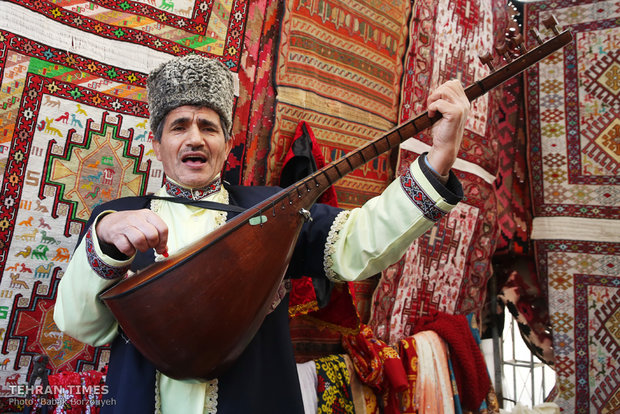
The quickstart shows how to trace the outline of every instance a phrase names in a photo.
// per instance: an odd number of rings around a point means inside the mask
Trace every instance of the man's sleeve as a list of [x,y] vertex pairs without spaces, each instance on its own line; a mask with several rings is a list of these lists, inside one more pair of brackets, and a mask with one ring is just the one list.
[[99,346],[109,343],[117,333],[117,323],[110,311],[98,297],[99,293],[119,280],[127,271],[133,257],[126,260],[119,261],[103,253],[94,229],[97,221],[102,215],[109,212],[104,212],[98,216],[78,245],[60,282],[54,312],[54,321],[60,330],[80,341],[95,346]]
[[328,277],[333,280],[350,281],[364,279],[380,272],[400,259],[414,240],[433,226],[436,222],[453,209],[463,196],[462,186],[452,171],[446,184],[442,184],[425,162],[425,153],[414,161],[407,172],[390,184],[382,194],[368,201],[360,208],[340,213],[332,225],[326,246],[325,259],[325,268]]

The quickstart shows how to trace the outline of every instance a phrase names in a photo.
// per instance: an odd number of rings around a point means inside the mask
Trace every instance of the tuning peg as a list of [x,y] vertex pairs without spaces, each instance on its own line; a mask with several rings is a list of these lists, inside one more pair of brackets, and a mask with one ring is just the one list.
[[509,49],[507,44],[506,43],[502,43],[501,45],[495,47],[499,55],[504,57],[504,58],[507,62],[511,62],[512,61],[512,57],[510,55]]
[[516,21],[512,20],[509,20],[508,25],[507,32],[507,36],[512,37],[519,33],[520,33],[520,29],[519,25]]
[[508,40],[514,37],[518,34],[518,30],[512,27],[509,27],[506,32],[505,34],[505,38]]
[[548,29],[553,31],[555,35],[559,35],[558,25],[558,21],[556,19],[553,15],[550,15],[549,17],[544,20],[543,21],[543,25]]
[[479,55],[479,58],[482,64],[483,64],[490,68],[489,69],[493,72],[495,69],[493,65],[493,59],[492,55],[488,52],[483,55]]
[[518,9],[515,5],[510,2],[508,2],[507,9],[508,14],[510,15],[511,19],[513,19],[520,14],[519,10]]
[[526,51],[524,44],[523,36],[519,33],[513,37],[509,39],[509,43],[512,48],[514,49],[518,49],[521,53],[525,53]]
[[535,28],[531,28],[533,29],[530,29],[530,34],[534,37],[536,41],[539,45],[543,43],[543,41],[541,37],[539,32]]

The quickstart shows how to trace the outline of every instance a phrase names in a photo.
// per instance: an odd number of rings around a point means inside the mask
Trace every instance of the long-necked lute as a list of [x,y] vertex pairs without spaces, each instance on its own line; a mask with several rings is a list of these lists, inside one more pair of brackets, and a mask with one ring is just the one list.
[[[134,275],[119,282],[100,295],[136,348],[164,374],[175,379],[196,378],[210,379],[216,377],[240,355],[255,335],[266,315],[287,268],[302,225],[309,218],[308,210],[324,191],[346,174],[429,127],[440,118],[440,113],[431,119],[426,112],[388,132],[383,136],[333,162],[234,218],[208,235],[165,260],[153,264]],[[468,87],[465,92],[469,100],[474,100],[572,41],[571,31],[558,32],[552,23],[555,36],[519,57],[513,55],[508,64]]]

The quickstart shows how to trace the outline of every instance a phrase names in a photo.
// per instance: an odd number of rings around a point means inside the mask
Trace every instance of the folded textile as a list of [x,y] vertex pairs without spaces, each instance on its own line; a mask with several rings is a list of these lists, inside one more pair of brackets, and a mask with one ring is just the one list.
[[448,364],[448,351],[445,343],[434,331],[423,331],[415,334],[414,336],[418,358],[418,372],[415,395],[417,408],[419,413],[430,414],[455,414],[451,379]]
[[451,315],[440,312],[434,312],[429,315],[422,317],[414,328],[413,333],[429,330],[436,332],[448,345],[450,352],[450,356],[458,389],[458,393],[461,399],[463,407],[472,411],[477,411],[489,391],[491,384],[483,355],[471,332],[467,319],[465,315]]
[[356,371],[363,383],[371,387],[377,391],[382,392],[390,388],[400,392],[405,390],[407,386],[407,378],[402,363],[398,354],[395,349],[375,337],[373,332],[370,327],[366,325],[362,325],[359,333],[355,335],[349,335],[343,336],[342,341],[344,347],[353,361]]
[[373,414],[368,412],[367,408],[366,398],[363,384],[357,375],[354,368],[353,362],[347,354],[343,354],[342,356],[346,364],[349,375],[352,396],[352,400],[354,405],[354,410],[355,414]]
[[350,376],[345,359],[343,355],[332,355],[315,360],[317,376],[317,414],[324,414],[341,413],[354,414],[355,410],[351,388]]
[[305,414],[313,414],[317,412],[317,407],[318,403],[317,396],[317,391],[318,381],[315,362],[313,361],[308,361],[308,362],[297,364],[297,369]]
[[399,409],[402,414],[417,414],[418,410],[416,392],[418,376],[418,356],[416,348],[416,340],[412,337],[402,339],[399,343],[399,352],[406,374],[408,384],[407,389],[402,392],[400,399],[400,404]]

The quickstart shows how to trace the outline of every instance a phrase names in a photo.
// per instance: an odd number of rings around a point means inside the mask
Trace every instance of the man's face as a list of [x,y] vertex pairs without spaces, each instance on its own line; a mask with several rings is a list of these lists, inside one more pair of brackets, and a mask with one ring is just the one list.
[[162,162],[165,174],[171,179],[184,186],[194,188],[204,187],[212,181],[222,169],[232,147],[232,138],[226,143],[224,134],[218,113],[209,108],[189,106],[181,106],[169,112],[164,120],[161,142],[153,141],[153,149],[158,160]]

